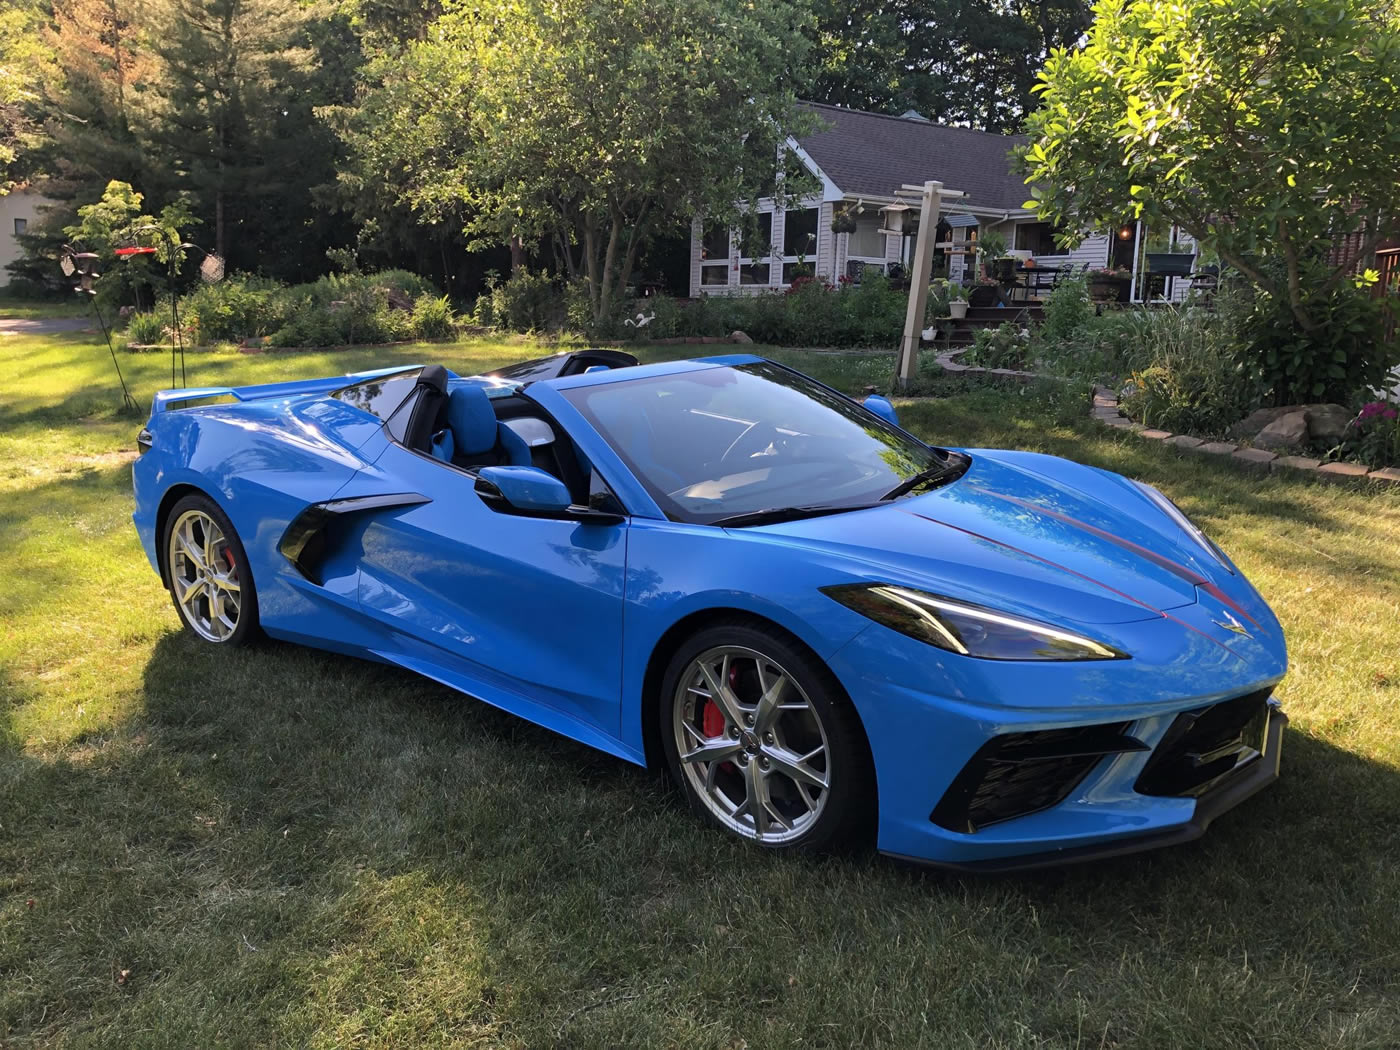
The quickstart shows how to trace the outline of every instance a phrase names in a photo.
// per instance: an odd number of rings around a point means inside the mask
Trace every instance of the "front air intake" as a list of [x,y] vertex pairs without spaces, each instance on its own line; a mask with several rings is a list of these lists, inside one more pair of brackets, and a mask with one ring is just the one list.
[[931,814],[931,821],[953,832],[970,833],[995,823],[1049,809],[1064,800],[1102,759],[1110,755],[1147,750],[1146,745],[1123,734],[1130,722],[999,735],[982,746],[957,776]]
[[1266,689],[1179,715],[1173,722],[1143,769],[1134,787],[1140,794],[1175,797],[1194,797],[1203,794],[1222,778],[1256,758],[1262,752],[1268,720],[1268,701],[1272,690]]

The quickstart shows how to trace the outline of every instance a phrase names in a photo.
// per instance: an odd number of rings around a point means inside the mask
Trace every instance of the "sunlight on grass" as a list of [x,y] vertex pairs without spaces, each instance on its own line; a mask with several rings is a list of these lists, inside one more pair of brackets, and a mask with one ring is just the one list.
[[[863,856],[820,860],[766,855],[701,828],[657,778],[394,669],[278,644],[225,653],[190,642],[139,547],[131,523],[129,464],[143,416],[120,413],[111,361],[99,339],[80,336],[0,339],[0,810],[0,1046],[161,1046],[858,1047],[1383,1047],[1400,1045],[1400,954],[1400,495],[1256,474],[1090,426],[1072,399],[1049,406],[1036,394],[949,384],[950,397],[900,405],[907,426],[935,442],[1051,451],[1158,484],[1220,542],[1275,606],[1287,630],[1293,667],[1279,692],[1292,718],[1281,783],[1217,824],[1198,846],[1013,879],[951,879]],[[550,350],[505,337],[431,346],[308,354],[190,355],[191,383],[253,384],[431,359],[470,373]],[[771,354],[849,391],[888,381],[890,355]],[[168,356],[120,355],[141,403],[169,381]],[[638,351],[647,360],[739,349],[679,346]]]

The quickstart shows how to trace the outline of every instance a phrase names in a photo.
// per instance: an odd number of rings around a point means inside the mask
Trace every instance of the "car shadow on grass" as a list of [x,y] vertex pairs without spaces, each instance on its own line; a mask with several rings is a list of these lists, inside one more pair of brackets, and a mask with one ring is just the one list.
[[26,975],[0,994],[0,1035],[41,1038],[79,1035],[103,1046],[158,1031],[167,1045],[465,1042],[584,1046],[928,1045],[1066,1043],[1087,1030],[1108,1045],[1321,1045],[1343,1017],[1358,1045],[1384,1045],[1397,1024],[1383,1005],[1397,975],[1400,777],[1391,765],[1346,752],[1295,729],[1286,738],[1283,781],[1217,822],[1202,842],[1141,856],[1004,878],[946,875],[863,855],[823,859],[765,853],[702,826],[659,778],[397,669],[275,643],[225,652],[173,632],[157,641],[144,673],[144,716],[132,724],[78,741],[56,758],[0,753],[1,973]]

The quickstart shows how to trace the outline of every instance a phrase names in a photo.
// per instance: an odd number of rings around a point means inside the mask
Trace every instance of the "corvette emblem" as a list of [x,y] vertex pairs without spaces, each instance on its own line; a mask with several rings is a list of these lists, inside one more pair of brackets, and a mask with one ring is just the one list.
[[1252,637],[1242,623],[1237,619],[1228,611],[1222,612],[1226,620],[1212,620],[1216,625],[1248,639],[1252,639]]

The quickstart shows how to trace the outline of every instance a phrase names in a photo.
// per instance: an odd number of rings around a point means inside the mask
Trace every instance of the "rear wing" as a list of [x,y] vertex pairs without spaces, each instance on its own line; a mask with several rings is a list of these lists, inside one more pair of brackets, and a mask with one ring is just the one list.
[[416,366],[395,366],[332,377],[236,387],[220,386],[166,390],[155,394],[152,405],[151,415],[193,406],[187,403],[230,397],[239,402],[331,392],[356,383],[382,376],[410,370]]

